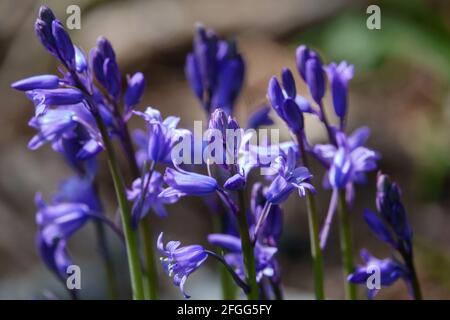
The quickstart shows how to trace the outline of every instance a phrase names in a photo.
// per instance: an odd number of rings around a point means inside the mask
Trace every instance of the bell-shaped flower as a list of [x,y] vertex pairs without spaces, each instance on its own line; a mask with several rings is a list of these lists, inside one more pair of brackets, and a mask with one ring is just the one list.
[[186,299],[190,297],[186,292],[184,287],[186,281],[190,274],[197,270],[207,259],[208,255],[203,247],[199,245],[180,246],[182,242],[176,241],[169,241],[164,247],[163,238],[163,233],[160,233],[157,242],[157,247],[159,251],[163,256],[161,259],[164,269],[173,280],[174,285],[178,286]]
[[389,286],[396,282],[399,279],[404,279],[409,287],[409,280],[408,273],[403,265],[394,258],[378,259],[373,256],[366,250],[361,250],[360,254],[364,264],[356,267],[355,271],[347,277],[347,280],[352,283],[364,285],[369,288],[367,294],[369,299],[373,299],[382,286]]
[[354,73],[354,69],[353,65],[350,65],[344,61],[338,64],[332,63],[325,67],[330,84],[332,95],[334,109],[336,114],[341,120],[341,123],[345,119],[347,111],[348,95],[348,83],[353,77]]
[[295,151],[290,147],[286,156],[279,156],[272,165],[272,168],[278,172],[277,175],[267,190],[267,201],[273,204],[279,204],[286,200],[294,190],[298,190],[299,195],[302,197],[306,195],[307,190],[308,190],[314,193],[315,189],[309,182],[312,177],[312,175],[306,167],[296,167],[296,160]]
[[146,141],[147,139],[146,147],[148,160],[158,162],[162,162],[171,163],[171,152],[174,145],[180,141],[183,137],[191,135],[191,132],[185,129],[176,129],[180,119],[178,117],[170,116],[163,120],[159,111],[153,108],[149,107],[144,111],[146,112],[133,111],[133,113],[143,118],[147,123],[147,129],[148,131]]

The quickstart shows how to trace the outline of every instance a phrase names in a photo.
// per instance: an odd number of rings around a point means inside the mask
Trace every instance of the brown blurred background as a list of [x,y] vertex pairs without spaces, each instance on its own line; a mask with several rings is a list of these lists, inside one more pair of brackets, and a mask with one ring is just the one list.
[[[216,30],[221,37],[235,37],[247,64],[246,84],[236,106],[236,115],[242,122],[264,99],[269,76],[279,73],[283,66],[295,67],[295,47],[304,42],[318,50],[326,62],[342,60],[355,64],[356,74],[351,83],[349,125],[351,129],[367,124],[373,131],[368,144],[382,153],[381,169],[400,182],[415,234],[416,258],[425,298],[450,299],[450,89],[450,2],[443,0],[356,1],[344,0],[151,0],[117,1],[87,0],[77,1],[55,0],[46,2],[63,22],[66,18],[66,6],[77,3],[81,8],[81,30],[70,31],[73,41],[88,51],[100,34],[109,38],[115,48],[123,74],[141,71],[145,73],[147,85],[141,108],[150,105],[160,109],[164,116],[171,114],[182,117],[181,127],[191,128],[194,120],[203,119],[203,112],[190,90],[184,76],[184,59],[191,46],[194,24],[199,21]],[[31,153],[26,146],[34,131],[26,125],[33,112],[32,104],[23,95],[10,89],[11,82],[30,75],[55,72],[56,63],[35,38],[33,27],[40,1],[1,0],[0,8],[0,298],[34,298],[50,292],[62,297],[66,294],[41,263],[34,247],[35,226],[33,197],[37,190],[49,197],[60,181],[71,174],[60,156],[48,146]],[[312,280],[306,215],[301,200],[294,196],[285,204],[285,229],[279,255],[287,298],[312,298]],[[189,199],[169,208],[170,216],[162,221],[155,218],[156,229],[165,231],[167,239],[175,238],[187,243],[205,243],[206,236],[211,230],[211,219],[201,199]],[[105,298],[105,285],[91,225],[86,227],[69,243],[73,258],[82,268],[82,298]],[[356,205],[352,213],[355,251],[365,247],[380,258],[389,255],[389,249],[374,238],[362,219],[362,208],[374,208],[374,173],[367,185],[358,189]],[[327,297],[343,298],[337,231],[334,227],[325,253]],[[208,262],[207,266],[192,276],[186,285],[193,298],[220,298],[220,289],[213,262]],[[123,285],[122,298],[128,296],[124,247],[110,234],[110,242],[114,249],[116,266],[121,272]],[[377,2],[381,9],[381,30],[367,30],[366,7]],[[103,195],[110,217],[114,216],[115,206],[109,173],[105,170],[100,173],[104,182]],[[407,298],[406,289],[402,282],[380,292],[379,298]],[[160,275],[165,297],[182,298],[167,276]],[[323,141],[323,132],[315,122],[307,122],[307,132],[313,142]],[[325,214],[330,194],[324,190],[320,199],[322,218]],[[142,120],[132,119],[132,127],[143,126]],[[314,168],[318,185],[322,174],[319,168]],[[307,94],[305,87],[300,87],[301,93]]]

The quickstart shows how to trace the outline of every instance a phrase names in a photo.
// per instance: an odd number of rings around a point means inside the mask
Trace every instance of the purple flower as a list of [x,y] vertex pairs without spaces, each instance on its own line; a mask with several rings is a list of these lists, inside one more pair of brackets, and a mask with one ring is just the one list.
[[[243,281],[245,281],[245,270],[243,261],[243,257],[240,238],[232,235],[222,234],[210,234],[208,237],[208,241],[213,245],[218,246],[229,252],[224,257],[226,262],[230,265]],[[259,242],[256,242],[254,250],[256,266],[256,277],[258,282],[261,282],[264,276],[275,280],[280,275],[276,272],[278,269],[278,264],[274,257],[278,250],[276,247],[263,245]]]
[[125,93],[124,99],[125,103],[125,117],[130,117],[132,108],[137,105],[140,101],[144,91],[145,83],[144,75],[140,72],[136,72],[133,76],[128,78],[128,84],[127,89]]
[[[143,218],[152,210],[160,217],[167,217],[167,212],[164,207],[164,204],[174,203],[178,198],[163,197],[159,198],[158,196],[163,190],[163,182],[164,184],[163,176],[158,172],[154,171],[151,176],[150,181],[148,181],[149,177],[149,173],[145,175],[144,179],[140,178],[133,181],[132,185],[132,189],[127,191],[128,200],[133,201],[132,216],[132,222],[133,226],[137,226],[138,221]],[[145,194],[143,194],[145,189]]]
[[160,233],[157,242],[157,246],[160,253],[164,256],[161,261],[165,270],[171,278],[173,275],[173,283],[179,287],[186,299],[190,297],[186,292],[184,288],[185,283],[190,274],[198,269],[206,260],[208,255],[203,247],[199,245],[192,245],[181,247],[180,248],[181,242],[177,241],[169,241],[164,247],[163,240],[163,233]]
[[313,152],[329,169],[326,176],[325,185],[340,189],[352,187],[353,183],[365,183],[365,173],[375,170],[377,166],[377,162],[380,158],[379,153],[363,146],[369,135],[369,128],[363,127],[358,129],[351,135],[347,137],[344,133],[338,131],[336,134],[337,147],[331,144],[323,145],[314,145]]
[[[409,286],[408,273],[403,265],[395,259],[389,258],[380,260],[374,257],[366,250],[361,250],[360,255],[365,265],[358,266],[354,272],[348,276],[347,280],[352,283],[361,284],[367,287],[369,277],[379,272],[380,278],[380,286],[390,286],[399,279],[404,279]],[[376,295],[379,290],[375,287],[375,283],[370,283],[374,288],[368,289],[368,298],[371,299]]]
[[353,65],[349,65],[347,62],[343,61],[337,65],[336,63],[331,63],[325,68],[327,73],[331,88],[334,109],[337,116],[343,121],[346,115],[347,109],[348,83],[353,77],[354,73],[354,69]]
[[274,122],[270,116],[269,114],[270,112],[270,107],[268,106],[262,106],[256,110],[251,114],[250,115],[247,121],[247,128],[251,129],[255,129],[255,130],[262,126],[268,126],[274,124]]
[[52,34],[54,38],[56,45],[57,55],[62,63],[70,70],[75,66],[75,51],[74,46],[69,36],[65,30],[61,22],[56,19],[52,21]]
[[42,237],[41,233],[38,233],[36,239],[36,243],[38,250],[40,256],[47,268],[53,272],[58,278],[65,279],[67,276],[67,268],[74,263],[72,261],[67,251],[66,245],[66,241],[62,240],[51,243],[49,243]]
[[312,97],[317,104],[321,105],[325,92],[325,84],[324,73],[322,63],[318,55],[312,55],[306,62],[306,71],[305,69],[306,82],[308,86],[309,91]]
[[286,200],[293,191],[297,189],[300,196],[305,196],[307,189],[314,193],[315,191],[314,187],[308,182],[312,177],[312,175],[306,167],[296,167],[296,159],[294,150],[290,148],[287,153],[287,157],[279,156],[272,165],[273,169],[277,171],[278,174],[269,187],[267,191],[267,201],[273,204],[279,204]]
[[302,134],[304,126],[304,121],[303,112],[300,107],[296,102],[296,93],[294,80],[291,73],[288,69],[284,69],[282,74],[283,80],[284,92],[275,76],[270,79],[267,96],[272,106],[279,116],[287,125],[290,130],[296,135]]
[[189,195],[200,196],[205,196],[213,193],[219,190],[218,182],[212,177],[192,172],[185,171],[180,168],[175,169],[171,168],[166,168],[164,179],[169,186],[169,187],[165,189],[159,194],[159,198],[174,202],[173,199],[178,199],[183,196]]
[[[150,161],[161,162],[171,162],[171,151],[175,144],[183,137],[192,134],[188,130],[176,128],[180,119],[177,117],[170,116],[163,120],[159,111],[150,107],[148,107],[145,112],[133,111],[133,113],[143,118],[147,123],[148,132],[145,146],[147,150],[147,156]],[[139,141],[141,145],[145,141]],[[141,140],[144,138],[140,137]]]
[[59,84],[59,78],[54,75],[37,75],[39,76],[34,76],[14,82],[11,87],[17,90],[24,91],[39,89],[56,89]]
[[203,26],[198,25],[194,39],[193,46],[193,52],[189,53],[186,58],[185,70],[187,78],[193,91],[202,104],[207,113],[212,112],[215,108],[219,107],[225,110],[228,115],[232,114],[232,109],[235,101],[242,87],[245,70],[244,62],[241,56],[237,51],[234,43],[228,43],[224,41],[220,41],[215,33],[211,30],[206,30]]
[[[51,109],[41,116],[33,117],[28,124],[39,131],[30,141],[28,147],[33,150],[37,149],[47,142],[51,142],[54,149],[62,153],[66,151],[74,151],[75,149],[66,150],[68,146],[64,141],[77,139],[77,152],[74,156],[80,160],[92,157],[96,154],[103,148],[100,134],[95,125],[95,121],[90,113],[85,108],[83,104],[63,107],[56,109]],[[73,155],[68,155],[70,159]],[[75,147],[73,144],[69,147]]]
[[115,53],[109,41],[105,37],[100,37],[97,41],[97,46],[91,49],[90,55],[95,76],[101,85],[106,89],[110,96],[117,101],[120,95],[121,91],[121,77],[118,65],[116,59]]
[[56,19],[51,9],[44,5],[39,8],[38,18],[35,23],[35,31],[37,36],[45,48],[54,55],[57,56],[56,45],[54,37],[52,33],[52,22]]
[[35,106],[35,112],[36,116],[40,115],[46,112],[49,106],[61,106],[77,104],[83,101],[84,99],[82,92],[77,89],[71,88],[59,88],[57,89],[38,89],[27,91],[26,94],[29,99],[32,100]]
[[387,175],[379,173],[378,176],[377,187],[376,202],[377,208],[383,218],[391,227],[399,239],[406,242],[409,248],[411,246],[412,236],[412,229],[408,220],[405,208],[401,199],[401,191],[397,184],[391,181]]
[[[280,239],[283,227],[283,215],[281,207],[279,205],[271,204],[264,223],[258,232],[258,240],[262,243],[271,246],[277,246]],[[260,183],[255,183],[253,186],[251,196],[251,203],[250,207],[252,215],[254,219],[254,224],[260,219],[262,214],[264,214],[265,207],[267,204],[267,187],[265,187]]]

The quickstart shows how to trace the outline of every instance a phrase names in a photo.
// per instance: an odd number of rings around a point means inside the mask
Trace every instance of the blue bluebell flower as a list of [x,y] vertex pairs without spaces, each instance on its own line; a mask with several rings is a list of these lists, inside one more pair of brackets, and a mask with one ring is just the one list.
[[51,53],[57,57],[57,52],[56,45],[54,37],[52,33],[52,22],[56,19],[51,9],[44,5],[42,5],[39,10],[38,18],[35,23],[35,32],[37,36],[40,40],[44,47]]
[[341,123],[343,122],[346,116],[347,111],[348,89],[348,83],[353,77],[354,73],[354,69],[353,65],[349,65],[347,62],[343,61],[337,65],[336,63],[331,63],[325,68],[330,83],[333,102],[334,109],[337,116],[341,119]]
[[282,74],[283,80],[283,85],[289,86],[282,88],[274,75],[269,82],[269,83],[267,96],[272,106],[278,115],[287,125],[290,130],[296,135],[301,135],[304,127],[304,119],[302,110],[296,101],[297,100],[294,80],[292,74],[288,69],[284,69]]
[[52,34],[54,38],[56,46],[55,46],[57,51],[57,55],[62,63],[70,70],[75,67],[75,51],[74,46],[69,36],[65,30],[61,22],[56,19],[52,21]]
[[307,191],[308,190],[314,193],[315,189],[309,182],[312,177],[312,175],[306,167],[296,167],[296,160],[295,151],[290,148],[286,156],[279,156],[272,165],[272,168],[278,172],[278,174],[272,182],[267,191],[267,201],[273,204],[279,204],[286,200],[293,191],[297,189],[300,196],[305,196]]
[[[379,271],[380,279],[380,287],[385,286],[389,286],[396,282],[399,279],[404,279],[409,287],[409,280],[408,273],[404,266],[398,261],[392,258],[378,259],[373,256],[366,250],[361,250],[361,257],[365,265],[357,266],[354,272],[347,277],[347,280],[352,283],[359,284],[366,286],[369,279],[374,273]],[[378,292],[380,290],[374,287],[367,291],[368,298],[373,299]],[[374,282],[370,284],[374,286]]]
[[401,199],[401,191],[399,187],[396,183],[391,181],[387,175],[378,173],[377,186],[376,203],[378,211],[386,222],[392,227],[392,229],[400,240],[409,244],[409,248],[412,240],[412,229],[407,217],[406,210]]
[[78,104],[84,100],[83,93],[77,89],[73,88],[59,88],[55,89],[39,89],[31,90],[26,92],[27,97],[34,103],[35,107],[35,112],[36,116],[43,114],[47,111],[50,106],[61,106]]
[[118,65],[116,59],[115,53],[109,41],[105,37],[100,37],[97,41],[96,47],[91,49],[90,55],[91,57],[92,65],[95,76],[99,82],[107,91],[109,95],[117,101],[120,96],[121,90],[121,77]]
[[[280,239],[283,227],[283,215],[281,207],[279,205],[271,204],[269,209],[265,218],[265,223],[263,224],[258,232],[258,240],[262,243],[271,246],[277,246]],[[259,221],[262,215],[267,208],[267,192],[268,188],[263,186],[261,183],[255,183],[252,188],[250,209],[252,214],[253,220],[252,224],[255,225],[257,221]]]
[[141,144],[146,148],[148,160],[158,162],[162,162],[171,163],[171,151],[175,144],[180,141],[183,137],[191,135],[191,132],[185,129],[178,129],[176,128],[180,120],[178,117],[170,116],[163,120],[159,111],[153,108],[148,107],[145,112],[133,111],[133,113],[143,118],[147,123],[147,131],[146,144],[143,140],[145,138],[141,136]]
[[144,92],[145,82],[144,76],[141,72],[137,72],[132,76],[128,78],[128,83],[126,91],[124,96],[125,106],[125,112],[124,110],[125,119],[131,115],[131,111],[140,101]]
[[338,189],[349,188],[353,188],[353,183],[365,183],[365,173],[377,169],[377,161],[381,158],[379,153],[363,146],[368,138],[370,132],[368,128],[363,127],[354,131],[350,136],[346,136],[343,132],[337,131],[336,136],[337,146],[330,144],[322,145],[318,144],[313,147],[312,151],[329,169],[325,177],[325,186],[330,186]]
[[222,41],[218,39],[217,35],[211,30],[206,30],[203,26],[198,25],[194,39],[193,46],[193,51],[187,55],[185,67],[186,76],[190,84],[193,91],[202,104],[207,113],[211,113],[217,107],[224,109],[229,116],[232,112],[232,109],[236,99],[242,87],[244,78],[245,68],[244,62],[240,54],[237,52],[235,43]]
[[[224,257],[226,262],[231,266],[239,277],[244,281],[246,278],[242,252],[241,241],[239,237],[233,235],[223,234],[209,234],[208,239],[209,243],[220,247],[227,251]],[[256,241],[254,249],[256,268],[256,281],[261,282],[264,277],[273,278],[277,282],[279,275],[277,271],[279,267],[275,257],[278,250],[277,247],[265,245]]]
[[10,86],[17,90],[26,91],[38,89],[54,89],[58,88],[59,83],[59,79],[56,75],[52,75],[41,75],[29,77],[15,82]]
[[325,81],[324,72],[323,68],[322,63],[318,55],[314,55],[306,61],[306,71],[305,69],[306,82],[311,96],[318,105],[321,105],[323,98],[325,94]]
[[161,261],[165,270],[173,279],[174,284],[179,287],[186,299],[190,297],[186,292],[184,287],[186,281],[190,274],[197,270],[207,259],[208,255],[203,247],[199,245],[192,245],[181,247],[180,248],[181,242],[177,241],[169,241],[164,247],[163,238],[163,233],[160,233],[157,242],[158,249],[163,256]]
[[192,172],[185,171],[180,168],[175,169],[171,168],[166,168],[164,179],[169,186],[160,193],[158,197],[162,199],[179,199],[179,198],[187,195],[204,196],[211,194],[219,190],[219,186],[216,180],[212,177]]
[[[178,198],[162,197],[157,197],[163,190],[164,178],[159,172],[155,171],[151,174],[145,174],[144,179],[140,178],[133,181],[131,190],[127,190],[127,199],[133,202],[132,213],[132,225],[136,228],[138,221],[145,217],[152,209],[159,217],[167,217],[167,212],[163,204],[169,204],[175,202]],[[149,177],[151,181],[148,181]],[[145,195],[143,193],[145,189]]]
[[[55,150],[62,152],[67,151],[64,147],[68,146],[63,141],[67,139],[71,139],[78,138],[79,145],[75,156],[79,159],[85,159],[93,156],[103,149],[103,145],[99,131],[95,125],[95,121],[92,116],[85,108],[83,104],[68,106],[48,110],[44,115],[33,117],[28,124],[39,131],[29,142],[28,147],[33,150],[37,149],[47,142],[51,142]],[[76,149],[70,149],[69,151],[73,151]]]

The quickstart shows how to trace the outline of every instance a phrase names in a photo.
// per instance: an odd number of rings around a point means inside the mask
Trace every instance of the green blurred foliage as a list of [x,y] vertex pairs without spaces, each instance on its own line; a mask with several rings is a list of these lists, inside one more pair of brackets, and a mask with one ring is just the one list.
[[392,0],[390,1],[379,1],[381,12],[381,30],[369,30],[366,26],[366,21],[369,15],[365,12],[366,6],[349,10],[327,21],[323,24],[294,38],[294,44],[305,43],[321,49],[327,60],[350,60],[361,71],[376,68],[388,57],[395,57],[409,61],[416,65],[425,67],[450,82],[450,28],[444,24],[444,19],[435,8],[431,7],[421,0]]

